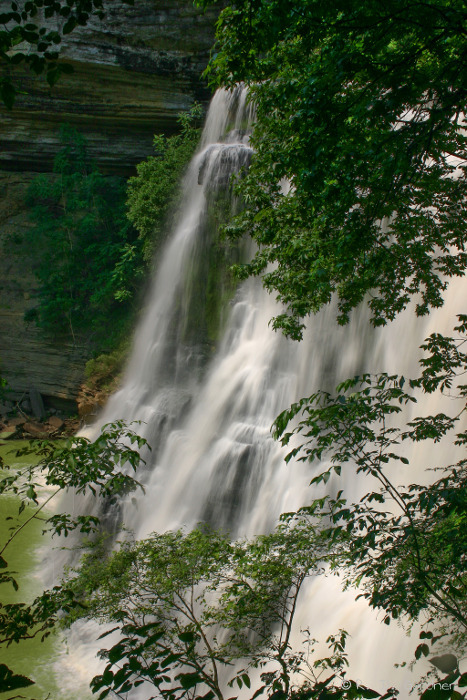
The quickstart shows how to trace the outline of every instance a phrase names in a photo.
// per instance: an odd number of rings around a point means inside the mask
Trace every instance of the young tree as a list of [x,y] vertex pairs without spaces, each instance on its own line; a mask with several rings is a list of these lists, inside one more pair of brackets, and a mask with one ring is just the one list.
[[[108,663],[103,673],[92,681],[93,691],[103,698],[112,693],[121,698],[136,687],[146,684],[148,694],[157,689],[158,696],[166,699],[199,698],[223,700],[227,683],[255,691],[253,697],[270,691],[279,699],[294,695],[305,680],[312,698],[324,692],[331,698],[387,697],[349,681],[342,686],[345,669],[345,633],[328,639],[333,651],[329,658],[312,663],[309,658],[313,650],[313,640],[309,639],[307,652],[292,650],[290,641],[298,601],[305,579],[319,573],[333,556],[327,536],[322,534],[321,517],[310,508],[307,513],[287,515],[271,534],[234,542],[226,535],[201,527],[186,534],[180,531],[155,534],[139,542],[126,541],[106,560],[98,548],[89,554],[78,569],[76,578],[67,583],[83,606],[70,616],[70,622],[78,615],[114,625],[103,637],[118,630],[121,636],[112,647],[100,653]],[[260,687],[251,688],[250,671],[255,668],[263,669]],[[240,660],[245,666],[240,670],[234,664]]]

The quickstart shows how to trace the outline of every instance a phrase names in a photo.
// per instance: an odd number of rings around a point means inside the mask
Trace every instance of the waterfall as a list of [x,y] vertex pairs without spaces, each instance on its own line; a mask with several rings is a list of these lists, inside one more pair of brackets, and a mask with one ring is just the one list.
[[[282,512],[295,510],[313,499],[309,485],[313,470],[308,464],[284,462],[284,450],[271,438],[270,427],[277,414],[293,402],[319,388],[332,389],[339,381],[363,371],[387,371],[416,376],[420,342],[435,329],[448,335],[462,306],[461,282],[451,285],[444,309],[422,319],[407,311],[386,329],[372,330],[365,311],[355,312],[348,327],[337,327],[332,304],[309,322],[302,343],[293,342],[272,331],[267,322],[278,312],[275,300],[262,289],[260,280],[248,280],[227,296],[216,316],[217,338],[210,337],[201,307],[208,293],[206,260],[217,236],[211,216],[218,192],[227,193],[230,177],[248,164],[251,150],[248,144],[248,124],[255,117],[243,87],[219,92],[213,98],[198,154],[193,159],[183,185],[182,203],[174,229],[162,253],[122,386],[110,400],[99,421],[99,425],[118,419],[143,421],[139,429],[152,446],[144,478],[146,494],[140,497],[136,508],[129,503],[123,506],[122,521],[141,538],[153,531],[193,526],[201,520],[228,529],[235,535],[254,535],[271,529]],[[410,659],[418,640],[405,643],[401,629],[384,626],[362,601],[355,602],[355,592],[341,593],[338,580],[318,577],[306,588],[299,612],[299,626],[310,627],[313,637],[325,637],[343,627],[353,635],[352,674],[382,690],[391,685],[413,683],[411,674],[406,670],[397,675],[392,663]],[[413,447],[420,474],[410,473],[410,481],[421,479],[426,465],[433,463],[432,447]],[[357,496],[360,484],[343,476],[340,483],[350,497]]]

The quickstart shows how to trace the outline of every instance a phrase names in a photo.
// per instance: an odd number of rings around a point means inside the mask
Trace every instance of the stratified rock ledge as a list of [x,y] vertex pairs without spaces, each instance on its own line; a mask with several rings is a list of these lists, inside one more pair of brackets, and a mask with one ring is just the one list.
[[[0,132],[0,170],[17,171],[51,171],[58,146],[58,126],[65,122],[77,127],[87,138],[92,156],[103,171],[131,175],[136,164],[150,153],[154,133],[169,132],[176,129],[176,116],[196,101],[207,102],[211,95],[200,75],[206,66],[214,37],[215,12],[211,11],[204,13],[194,8],[192,0],[139,0],[131,7],[118,0],[106,2],[106,16],[103,22],[94,17],[86,27],[77,28],[63,39],[61,54],[74,68],[74,75],[62,77],[51,90],[43,76],[34,77],[28,72],[20,72],[22,92],[18,97],[12,112],[1,107]],[[0,8],[5,9],[10,1],[0,0]]]

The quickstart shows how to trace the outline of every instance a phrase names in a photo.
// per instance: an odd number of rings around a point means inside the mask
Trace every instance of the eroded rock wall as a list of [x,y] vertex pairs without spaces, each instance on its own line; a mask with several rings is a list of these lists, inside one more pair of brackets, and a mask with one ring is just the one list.
[[[136,0],[133,7],[116,0],[106,3],[106,16],[104,20],[92,19],[86,27],[79,27],[62,39],[61,54],[74,68],[74,74],[62,77],[53,88],[49,87],[44,76],[34,77],[28,72],[19,73],[22,89],[12,112],[0,107],[0,169],[19,171],[51,171],[58,144],[58,126],[66,121],[84,132],[89,143],[90,151],[100,168],[112,173],[131,174],[136,164],[150,152],[154,133],[173,131],[176,127],[176,115],[196,101],[207,102],[210,94],[200,76],[207,63],[213,40],[215,15],[211,12],[204,14],[193,7],[192,0]],[[1,0],[0,7],[9,3]]]
[[[43,77],[35,78],[25,72],[21,74],[21,92],[12,111],[0,108],[0,372],[9,381],[15,400],[28,392],[31,385],[36,387],[48,401],[74,402],[82,379],[87,350],[85,341],[61,343],[47,338],[32,325],[28,327],[23,322],[24,312],[33,305],[36,282],[30,263],[15,251],[12,239],[30,225],[24,201],[28,185],[38,172],[50,172],[59,146],[59,126],[65,122],[79,129],[86,137],[90,153],[102,171],[122,175],[132,175],[136,164],[151,153],[154,133],[169,133],[175,131],[177,114],[197,101],[208,103],[210,93],[201,78],[213,42],[215,13],[203,14],[194,8],[191,0],[136,0],[133,8],[118,0],[110,0],[106,5],[106,18],[102,22],[96,19],[65,37],[61,48],[62,56],[74,66],[74,74],[62,78],[52,89]],[[9,0],[0,0],[0,9],[9,4]]]

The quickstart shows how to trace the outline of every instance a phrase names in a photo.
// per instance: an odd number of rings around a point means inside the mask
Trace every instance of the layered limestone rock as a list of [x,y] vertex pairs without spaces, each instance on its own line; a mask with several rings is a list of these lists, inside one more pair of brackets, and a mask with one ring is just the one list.
[[[63,75],[55,87],[49,88],[44,76],[34,77],[25,71],[20,74],[22,90],[12,111],[1,108],[0,133],[0,169],[20,171],[51,171],[58,144],[58,126],[65,122],[77,127],[87,138],[91,153],[101,169],[112,173],[131,174],[136,164],[150,152],[154,133],[174,131],[178,112],[188,109],[194,101],[206,102],[210,95],[200,75],[206,66],[213,40],[215,16],[212,11],[204,14],[194,8],[192,0],[136,0],[133,7],[118,0],[106,3],[106,16],[103,21],[93,17],[87,26],[78,28],[64,37],[60,49],[62,57],[75,68],[71,76]],[[0,7],[9,2],[1,0]]]
[[[12,111],[0,108],[0,372],[9,382],[15,401],[26,395],[34,386],[51,406],[61,401],[73,406],[82,380],[87,350],[84,343],[62,343],[46,338],[36,327],[23,324],[24,312],[35,305],[34,295],[36,284],[32,266],[15,252],[14,241],[30,224],[25,204],[25,194],[32,178],[39,172],[50,172],[59,146],[59,125],[68,123],[80,130],[87,139],[90,154],[103,172],[122,175],[132,175],[137,163],[153,152],[152,143],[154,133],[170,133],[177,128],[176,116],[196,101],[207,102],[210,94],[200,76],[207,63],[213,41],[215,16],[213,12],[204,14],[194,8],[192,0],[136,0],[133,8],[118,0],[106,2],[106,17],[102,22],[96,18],[64,38],[60,53],[75,68],[72,76],[63,75],[57,85],[50,89],[44,77],[33,77],[27,72],[21,73],[21,92]],[[0,10],[10,5],[9,0],[0,0]]]

